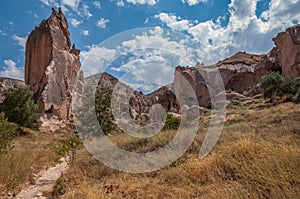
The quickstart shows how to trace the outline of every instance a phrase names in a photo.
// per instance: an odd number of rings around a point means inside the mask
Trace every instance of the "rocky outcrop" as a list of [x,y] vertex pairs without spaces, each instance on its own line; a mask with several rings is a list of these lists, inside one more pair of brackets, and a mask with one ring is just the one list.
[[10,78],[2,77],[0,77],[0,103],[1,105],[4,101],[6,95],[8,91],[12,89],[13,87],[17,85],[17,86],[20,85],[25,85],[24,81],[19,80]]
[[281,66],[282,70],[282,74],[285,76],[292,77],[296,77],[300,75],[300,25],[297,26],[293,27],[292,27],[286,30],[286,32],[279,33],[273,40],[276,46],[275,50],[277,51],[277,57],[276,62]]
[[42,21],[39,26],[34,29],[30,34],[27,41],[26,46],[25,79],[25,83],[31,87],[31,89],[34,93],[34,98],[38,106],[38,110],[41,116],[45,116],[48,118],[55,116],[60,120],[68,120],[72,111],[71,106],[72,96],[78,82],[83,79],[82,73],[80,73],[80,59],[79,57],[80,51],[76,49],[74,43],[72,47],[71,46],[70,34],[68,30],[68,24],[66,19],[61,10],[57,11],[52,8],[52,15],[47,19]]
[[171,86],[165,86],[149,94],[145,95],[141,92],[138,91],[131,88],[127,85],[118,80],[118,79],[107,73],[102,73],[98,84],[99,88],[103,88],[107,90],[113,90],[113,101],[115,101],[114,107],[121,111],[118,113],[122,116],[120,117],[130,119],[125,115],[129,114],[128,115],[134,122],[139,123],[146,125],[150,123],[152,119],[156,118],[155,112],[151,115],[150,110],[153,105],[160,105],[164,110],[166,112],[180,113],[180,109],[179,104],[173,91]]
[[[265,74],[270,71],[279,71],[283,76],[294,77],[300,76],[300,25],[296,26],[288,29],[284,32],[280,33],[273,39],[276,47],[267,54],[265,55],[260,55],[248,54],[244,52],[239,52],[233,56],[217,63],[212,66],[205,66],[198,64],[194,67],[177,67],[175,72],[174,85],[174,90],[179,93],[182,91],[186,90],[191,86],[193,89],[189,92],[195,92],[197,96],[200,106],[205,106],[210,102],[210,98],[207,86],[202,75],[212,68],[218,68],[224,82],[225,90],[231,91],[248,96],[253,96],[261,93],[263,91],[257,86]],[[187,81],[189,85],[185,85]]]

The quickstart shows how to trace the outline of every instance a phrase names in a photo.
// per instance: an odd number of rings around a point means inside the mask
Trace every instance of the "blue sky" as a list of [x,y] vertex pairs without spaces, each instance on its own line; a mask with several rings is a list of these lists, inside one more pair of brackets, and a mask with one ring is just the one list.
[[[2,0],[0,8],[0,75],[16,78],[23,79],[25,54],[24,47],[28,33],[44,19],[48,18],[51,14],[51,7],[61,7],[67,18],[72,41],[81,51],[82,68],[86,76],[106,70],[117,75],[125,75],[124,80],[136,80],[129,83],[138,87],[142,84],[158,84],[163,85],[172,81],[174,69],[177,65],[195,65],[198,61],[209,65],[234,54],[239,51],[245,51],[251,53],[267,53],[273,46],[272,37],[289,27],[298,24],[300,19],[300,0],[96,0]],[[177,33],[180,38],[173,38]],[[137,29],[126,33],[121,32]],[[145,27],[153,27],[151,30]]]

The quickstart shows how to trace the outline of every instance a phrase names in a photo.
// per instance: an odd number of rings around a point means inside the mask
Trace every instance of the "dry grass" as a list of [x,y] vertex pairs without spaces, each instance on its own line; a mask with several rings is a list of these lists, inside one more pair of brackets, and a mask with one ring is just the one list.
[[[117,171],[107,167],[96,160],[82,147],[75,155],[69,171],[60,178],[59,185],[60,189],[51,195],[55,198],[77,199],[84,198],[90,199],[107,198],[300,198],[300,104],[286,103],[257,110],[248,110],[249,106],[237,106],[229,109],[222,135],[212,152],[203,159],[198,159],[198,153],[209,124],[210,114],[205,114],[199,127],[199,133],[191,146],[185,154],[170,166],[155,172],[140,174],[132,174]],[[4,198],[9,191],[17,193],[23,187],[31,181],[32,175],[47,167],[53,166],[62,154],[69,149],[66,140],[73,142],[74,135],[69,128],[52,134],[25,130],[26,134],[15,139],[13,148],[5,155],[0,156],[0,198]],[[111,136],[110,140],[124,150],[139,152],[152,151],[164,146],[172,139],[177,131],[165,131],[151,138],[145,139],[139,139],[120,134]]]
[[65,129],[52,133],[45,133],[34,131],[27,129],[22,129],[24,135],[18,137],[14,140],[13,147],[7,154],[0,156],[0,198],[5,198],[9,192],[13,194],[13,193],[17,193],[25,186],[33,180],[33,174],[37,174],[40,171],[54,165],[59,160],[60,156],[56,151],[60,149],[64,143],[64,141],[71,137],[74,137],[75,135],[71,130]]
[[[199,159],[197,155],[206,130],[210,115],[204,116],[199,130],[199,134],[185,155],[171,165],[159,171],[143,174],[132,174],[120,172],[109,168],[97,161],[84,149],[80,150],[76,155],[73,164],[68,173],[63,176],[66,192],[61,198],[89,198],[93,199],[102,198],[300,198],[300,104],[287,103],[260,110],[248,110],[246,106],[228,110],[228,115],[223,132],[212,153],[203,159]],[[135,151],[149,151],[165,145],[174,135],[175,131],[168,131],[149,139],[138,140],[124,135],[112,136],[111,140],[126,150]]]

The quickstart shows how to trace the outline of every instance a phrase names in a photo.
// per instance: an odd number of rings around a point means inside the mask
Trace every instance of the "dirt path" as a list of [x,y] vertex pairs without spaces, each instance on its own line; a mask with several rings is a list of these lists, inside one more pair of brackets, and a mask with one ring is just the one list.
[[43,192],[51,192],[56,182],[56,181],[61,175],[64,172],[68,169],[67,158],[62,158],[58,161],[61,163],[59,163],[53,167],[49,168],[48,170],[44,170],[35,176],[36,179],[34,184],[29,187],[22,190],[16,197],[18,199],[47,199],[47,197],[43,196]]

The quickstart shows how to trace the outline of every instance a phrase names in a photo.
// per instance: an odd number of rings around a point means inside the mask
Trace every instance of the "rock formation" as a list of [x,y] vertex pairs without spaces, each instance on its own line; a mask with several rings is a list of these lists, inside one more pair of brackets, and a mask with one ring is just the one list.
[[[210,94],[217,96],[224,95],[228,101],[236,99],[243,100],[250,100],[248,98],[263,92],[258,85],[264,75],[269,71],[279,71],[285,76],[295,77],[300,75],[300,25],[288,29],[284,32],[279,34],[274,40],[276,47],[271,50],[268,54],[257,55],[253,54],[248,54],[244,52],[239,52],[232,56],[211,66],[206,66],[198,64],[194,67],[184,67],[178,66],[175,70],[173,83],[167,87],[163,87],[148,95],[144,95],[140,92],[134,90],[122,83],[123,87],[130,90],[126,91],[132,93],[129,102],[129,108],[119,108],[124,112],[129,111],[130,115],[135,121],[146,120],[145,114],[149,114],[149,109],[152,105],[159,104],[164,108],[166,112],[177,114],[181,114],[181,108],[175,95],[180,96],[182,105],[188,105],[190,99],[196,95],[199,106],[204,107],[208,106],[211,101],[209,90],[207,85],[212,86],[206,81],[216,81],[216,71],[212,68],[217,68],[220,73],[224,84],[225,92],[216,93]],[[100,82],[110,82],[111,88],[114,88],[119,81],[115,78],[108,74],[104,73]],[[181,96],[184,92],[184,98]],[[218,85],[214,82],[213,85]]]
[[10,90],[16,85],[25,85],[24,81],[19,80],[10,78],[2,77],[0,77],[0,103],[1,105],[4,101],[6,93]]
[[31,89],[34,93],[34,98],[38,106],[38,110],[41,116],[45,116],[48,118],[55,116],[60,120],[68,120],[71,113],[71,106],[72,96],[78,82],[78,81],[82,80],[82,74],[80,71],[80,59],[79,57],[80,51],[76,49],[74,43],[72,47],[71,46],[70,34],[68,30],[68,24],[66,19],[61,10],[57,11],[52,8],[52,15],[47,19],[42,21],[39,26],[34,29],[30,34],[27,41],[26,46],[25,79],[25,83],[31,87]]
[[286,32],[279,33],[273,40],[276,46],[275,50],[277,51],[277,57],[276,62],[281,66],[282,70],[282,74],[285,76],[291,77],[295,77],[300,75],[300,23],[298,26],[292,27],[286,30]]
[[118,79],[107,73],[102,73],[101,77],[99,81],[99,86],[103,88],[108,89],[114,90],[114,100],[118,100],[116,104],[121,112],[120,114],[129,113],[130,117],[137,123],[142,122],[140,123],[146,124],[150,123],[149,109],[150,109],[152,105],[159,104],[164,108],[166,112],[171,112],[176,113],[180,112],[180,108],[177,101],[174,93],[170,87],[165,86],[147,95],[140,92],[131,88],[127,85],[118,80]]
[[[283,75],[294,77],[300,75],[300,25],[287,29],[286,32],[280,33],[274,38],[275,48],[265,55],[257,55],[240,52],[231,57],[219,62],[212,66],[206,66],[198,64],[194,67],[176,67],[174,81],[170,86],[163,87],[152,93],[147,95],[132,89],[107,73],[103,73],[99,83],[100,86],[106,84],[112,89],[119,83],[125,89],[123,93],[130,92],[132,96],[128,99],[129,107],[125,104],[120,104],[120,108],[121,112],[129,112],[131,118],[137,122],[141,121],[146,125],[151,118],[149,114],[150,107],[156,104],[160,104],[166,111],[176,114],[181,114],[181,108],[175,94],[185,93],[184,98],[179,99],[183,105],[188,105],[191,98],[195,95],[199,103],[194,107],[198,108],[207,106],[211,100],[209,91],[206,81],[209,77],[211,81],[215,81],[216,73],[212,68],[218,68],[223,81],[225,88],[228,92],[221,94],[226,96],[228,100],[256,95],[262,91],[256,86],[268,71],[280,71]],[[25,83],[29,85],[34,93],[35,100],[38,105],[40,114],[50,121],[51,118],[57,118],[61,120],[68,120],[72,112],[71,106],[74,93],[78,91],[82,85],[83,75],[80,71],[80,52],[75,46],[71,44],[67,21],[61,10],[57,11],[53,9],[52,14],[47,20],[43,20],[40,25],[31,32],[28,38],[26,45]],[[219,93],[214,93],[210,95],[218,96]]]
[[[248,96],[252,96],[262,92],[256,85],[261,81],[263,75],[264,75],[269,71],[280,71],[284,76],[295,77],[300,76],[300,25],[288,29],[284,32],[280,33],[273,39],[276,46],[266,55],[258,55],[248,54],[244,52],[240,52],[231,57],[219,62],[212,66],[205,66],[198,64],[194,67],[177,67],[175,72],[174,85],[174,90],[180,93],[180,90],[187,90],[185,83],[183,82],[183,78],[188,81],[193,88],[191,92],[195,92],[198,98],[199,104],[201,106],[205,106],[210,102],[210,98],[207,86],[201,74],[211,68],[216,67],[218,68],[224,83],[225,89],[231,92],[232,91]],[[229,94],[225,96],[230,96]]]

